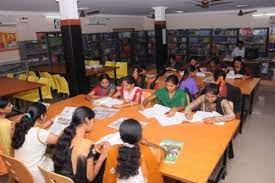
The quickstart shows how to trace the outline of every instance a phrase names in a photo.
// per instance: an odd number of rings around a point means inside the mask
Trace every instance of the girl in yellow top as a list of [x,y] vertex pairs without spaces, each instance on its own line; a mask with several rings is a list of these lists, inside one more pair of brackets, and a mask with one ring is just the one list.
[[[12,104],[5,100],[0,99],[0,153],[2,153],[6,155],[11,155],[11,143],[12,127],[12,121],[11,121],[6,118],[6,114],[7,114],[11,112],[13,107]],[[7,173],[7,171],[3,161],[0,160],[0,175],[3,175]]]

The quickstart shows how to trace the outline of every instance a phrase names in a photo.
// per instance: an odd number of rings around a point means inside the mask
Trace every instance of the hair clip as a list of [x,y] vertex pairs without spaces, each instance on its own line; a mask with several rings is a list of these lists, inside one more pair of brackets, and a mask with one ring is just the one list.
[[25,116],[26,116],[30,119],[32,119],[31,115],[29,114],[31,113],[26,113]]
[[130,148],[134,148],[134,145],[132,144],[128,144],[130,143],[123,142],[122,145],[127,147]]

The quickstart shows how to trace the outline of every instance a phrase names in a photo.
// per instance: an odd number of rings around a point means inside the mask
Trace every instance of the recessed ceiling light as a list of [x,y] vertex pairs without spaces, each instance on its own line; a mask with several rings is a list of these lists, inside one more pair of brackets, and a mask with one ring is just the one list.
[[183,13],[183,11],[176,11],[176,13]]
[[248,7],[248,5],[242,4],[236,6],[237,8],[241,8]]

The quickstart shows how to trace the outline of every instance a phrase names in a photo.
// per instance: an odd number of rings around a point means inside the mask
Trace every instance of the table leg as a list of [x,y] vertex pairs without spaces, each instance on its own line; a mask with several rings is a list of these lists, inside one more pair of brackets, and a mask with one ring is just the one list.
[[41,87],[38,88],[40,89],[38,89],[40,101],[43,102],[42,91],[41,92]]
[[116,69],[115,67],[114,72],[115,84],[116,86],[117,84],[117,76]]
[[253,113],[252,112],[254,99],[254,91],[255,91],[254,89],[250,97],[250,103],[249,110],[249,114]]
[[239,132],[241,135],[242,131],[242,128],[244,120],[244,114],[245,100],[245,95],[242,95],[242,99],[241,110],[241,116],[240,125]]
[[233,159],[234,157],[233,143],[232,140],[231,140],[228,147],[228,155],[229,159]]

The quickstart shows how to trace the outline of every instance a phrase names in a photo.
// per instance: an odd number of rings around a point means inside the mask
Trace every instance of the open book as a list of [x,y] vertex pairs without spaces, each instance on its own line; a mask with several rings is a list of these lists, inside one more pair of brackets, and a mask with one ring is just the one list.
[[171,163],[174,164],[178,158],[183,147],[184,143],[182,142],[177,141],[173,140],[162,140],[160,144],[160,146],[164,148],[165,149],[167,153],[163,161],[167,163]]
[[240,79],[244,77],[244,75],[240,74],[235,74],[234,71],[229,71],[226,76],[227,79]]
[[50,127],[48,130],[53,133],[57,135],[61,134],[66,127],[69,126],[70,122],[71,122],[72,116],[76,108],[77,107],[65,107],[61,113],[55,117],[54,122]]
[[156,118],[158,122],[159,122],[161,126],[167,126],[180,124],[181,122],[186,121],[186,119],[184,113],[177,112],[174,117],[168,117],[166,113],[170,111],[171,109],[171,108],[157,104],[156,103],[153,107],[145,109],[145,110],[139,112],[147,118]]
[[[113,128],[118,130],[122,122],[123,122],[127,119],[129,118],[119,118],[119,119],[115,121],[108,125],[108,127]],[[142,126],[143,127],[147,125],[147,124],[148,123],[144,122],[139,121],[139,122]]]
[[110,144],[111,145],[122,144],[123,142],[120,137],[120,136],[119,132],[115,132],[117,133],[112,133],[105,136],[95,143],[97,144],[103,142],[109,142]]
[[[188,122],[192,123],[203,122],[204,119],[209,118],[217,117],[222,116],[222,115],[215,111],[211,112],[198,111],[192,116],[194,117],[190,120],[185,120]],[[218,122],[214,124],[220,125],[222,125],[225,123],[223,122]]]
[[113,116],[115,114],[120,110],[118,109],[117,109],[106,107],[100,106],[93,109],[93,110],[95,113],[95,118],[98,119],[102,119]]
[[114,105],[119,105],[123,104],[123,101],[122,101],[118,99],[114,99],[110,97],[102,97],[104,98],[97,99],[93,101],[93,105],[100,106],[112,107]]

